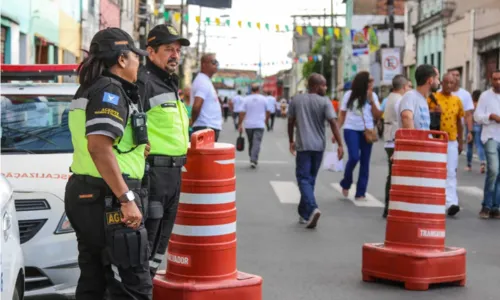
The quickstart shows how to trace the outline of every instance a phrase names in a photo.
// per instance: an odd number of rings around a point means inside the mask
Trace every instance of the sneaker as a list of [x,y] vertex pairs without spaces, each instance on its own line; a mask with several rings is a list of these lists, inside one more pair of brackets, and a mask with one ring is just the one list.
[[307,224],[308,221],[305,219],[301,217],[299,217],[299,224]]
[[306,228],[311,229],[315,228],[319,219],[321,214],[320,210],[316,208],[312,213],[310,218],[307,222]]
[[251,162],[250,165],[251,168],[254,169],[256,168],[257,164],[255,162]]
[[486,167],[485,163],[481,163],[480,169],[480,173],[483,174],[486,172]]
[[460,211],[460,207],[457,205],[451,205],[448,209],[447,213],[449,217],[450,216],[454,216]]
[[490,217],[490,209],[489,209],[485,207],[483,207],[480,212],[479,215],[480,218],[483,219],[489,219]]
[[500,210],[498,209],[492,209],[490,212],[490,217],[494,219],[500,219]]

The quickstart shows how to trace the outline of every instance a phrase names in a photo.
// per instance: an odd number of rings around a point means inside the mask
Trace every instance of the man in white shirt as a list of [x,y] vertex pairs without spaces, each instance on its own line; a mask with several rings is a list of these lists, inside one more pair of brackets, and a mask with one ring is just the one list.
[[267,99],[259,93],[259,86],[255,84],[251,88],[252,93],[243,100],[242,109],[240,113],[238,129],[240,133],[243,131],[243,124],[245,128],[249,143],[249,148],[250,164],[251,168],[256,168],[258,161],[258,157],[260,152],[261,144],[265,128],[270,116],[270,113]]
[[500,213],[499,209],[500,203],[500,190],[497,190],[500,185],[500,176],[499,172],[500,158],[500,70],[496,70],[492,75],[491,81],[492,87],[481,94],[477,107],[474,114],[474,119],[477,123],[482,124],[481,140],[484,146],[486,156],[487,168],[484,196],[480,213],[480,217],[483,219],[493,218],[500,219]]
[[392,90],[386,99],[384,110],[384,130],[385,150],[387,154],[389,170],[386,182],[385,199],[385,206],[383,214],[383,217],[386,218],[388,213],[389,195],[391,186],[392,168],[392,160],[391,158],[394,152],[396,130],[399,128],[398,123],[398,116],[399,112],[398,110],[399,104],[404,94],[411,89],[410,86],[411,82],[403,75],[396,75],[392,81]]
[[448,72],[455,78],[455,88],[452,94],[460,98],[465,114],[465,116],[461,122],[465,125],[467,137],[467,142],[471,142],[473,138],[472,132],[473,128],[473,118],[474,106],[471,94],[466,90],[460,87],[461,78],[459,70],[452,70]]
[[230,104],[232,111],[233,120],[235,128],[236,131],[238,128],[238,120],[239,114],[241,111],[242,99],[241,95],[241,91],[238,91],[236,96],[231,100]]
[[215,54],[204,54],[201,59],[201,68],[200,72],[196,77],[192,85],[191,99],[192,107],[192,124],[193,132],[205,129],[213,129],[215,132],[215,139],[217,142],[222,125],[222,111],[218,96],[214,87],[211,81],[211,77],[217,72],[219,64],[215,57]]
[[266,122],[267,130],[268,131],[273,130],[275,117],[276,111],[276,99],[272,94],[271,92],[267,92],[268,109],[270,112],[270,118],[268,122]]

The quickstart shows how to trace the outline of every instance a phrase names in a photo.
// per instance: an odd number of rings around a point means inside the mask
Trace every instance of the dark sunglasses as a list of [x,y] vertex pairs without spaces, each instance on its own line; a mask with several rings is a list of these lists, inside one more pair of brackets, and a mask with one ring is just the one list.
[[218,66],[219,64],[219,63],[216,59],[212,59],[214,60],[211,60],[211,63],[214,65]]

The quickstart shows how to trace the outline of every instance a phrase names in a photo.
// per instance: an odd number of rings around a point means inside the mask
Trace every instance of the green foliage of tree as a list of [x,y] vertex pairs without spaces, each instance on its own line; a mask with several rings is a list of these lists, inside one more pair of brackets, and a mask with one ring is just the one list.
[[[328,92],[329,94],[332,88],[331,85],[332,65],[331,67],[332,53],[332,49],[331,36],[325,36],[327,37],[317,40],[314,46],[308,55],[309,56],[322,55],[322,61],[308,61],[303,65],[302,74],[305,81],[311,73],[321,73],[321,64],[325,64],[323,66],[324,70],[323,75],[326,79],[328,86]],[[335,41],[335,53],[337,57],[339,53],[342,42],[341,37],[340,39],[336,38]],[[323,45],[324,47],[325,45],[324,52],[322,50]]]

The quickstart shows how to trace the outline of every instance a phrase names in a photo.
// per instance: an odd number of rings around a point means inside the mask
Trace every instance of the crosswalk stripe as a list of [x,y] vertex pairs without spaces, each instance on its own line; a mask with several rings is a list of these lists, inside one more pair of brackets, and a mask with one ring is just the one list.
[[458,191],[469,195],[474,196],[481,198],[483,197],[484,193],[483,194],[483,189],[473,186],[458,186],[457,189]]
[[[357,185],[353,184],[350,189],[349,192],[347,199],[351,201],[355,205],[359,207],[384,207],[384,204],[372,195],[368,193],[365,194],[365,200],[363,201],[355,200],[355,194],[356,186]],[[342,191],[343,190],[339,183],[332,183],[331,185],[343,198]]]
[[269,181],[274,191],[278,198],[281,203],[292,204],[298,204],[300,201],[300,192],[295,182],[289,181]]

